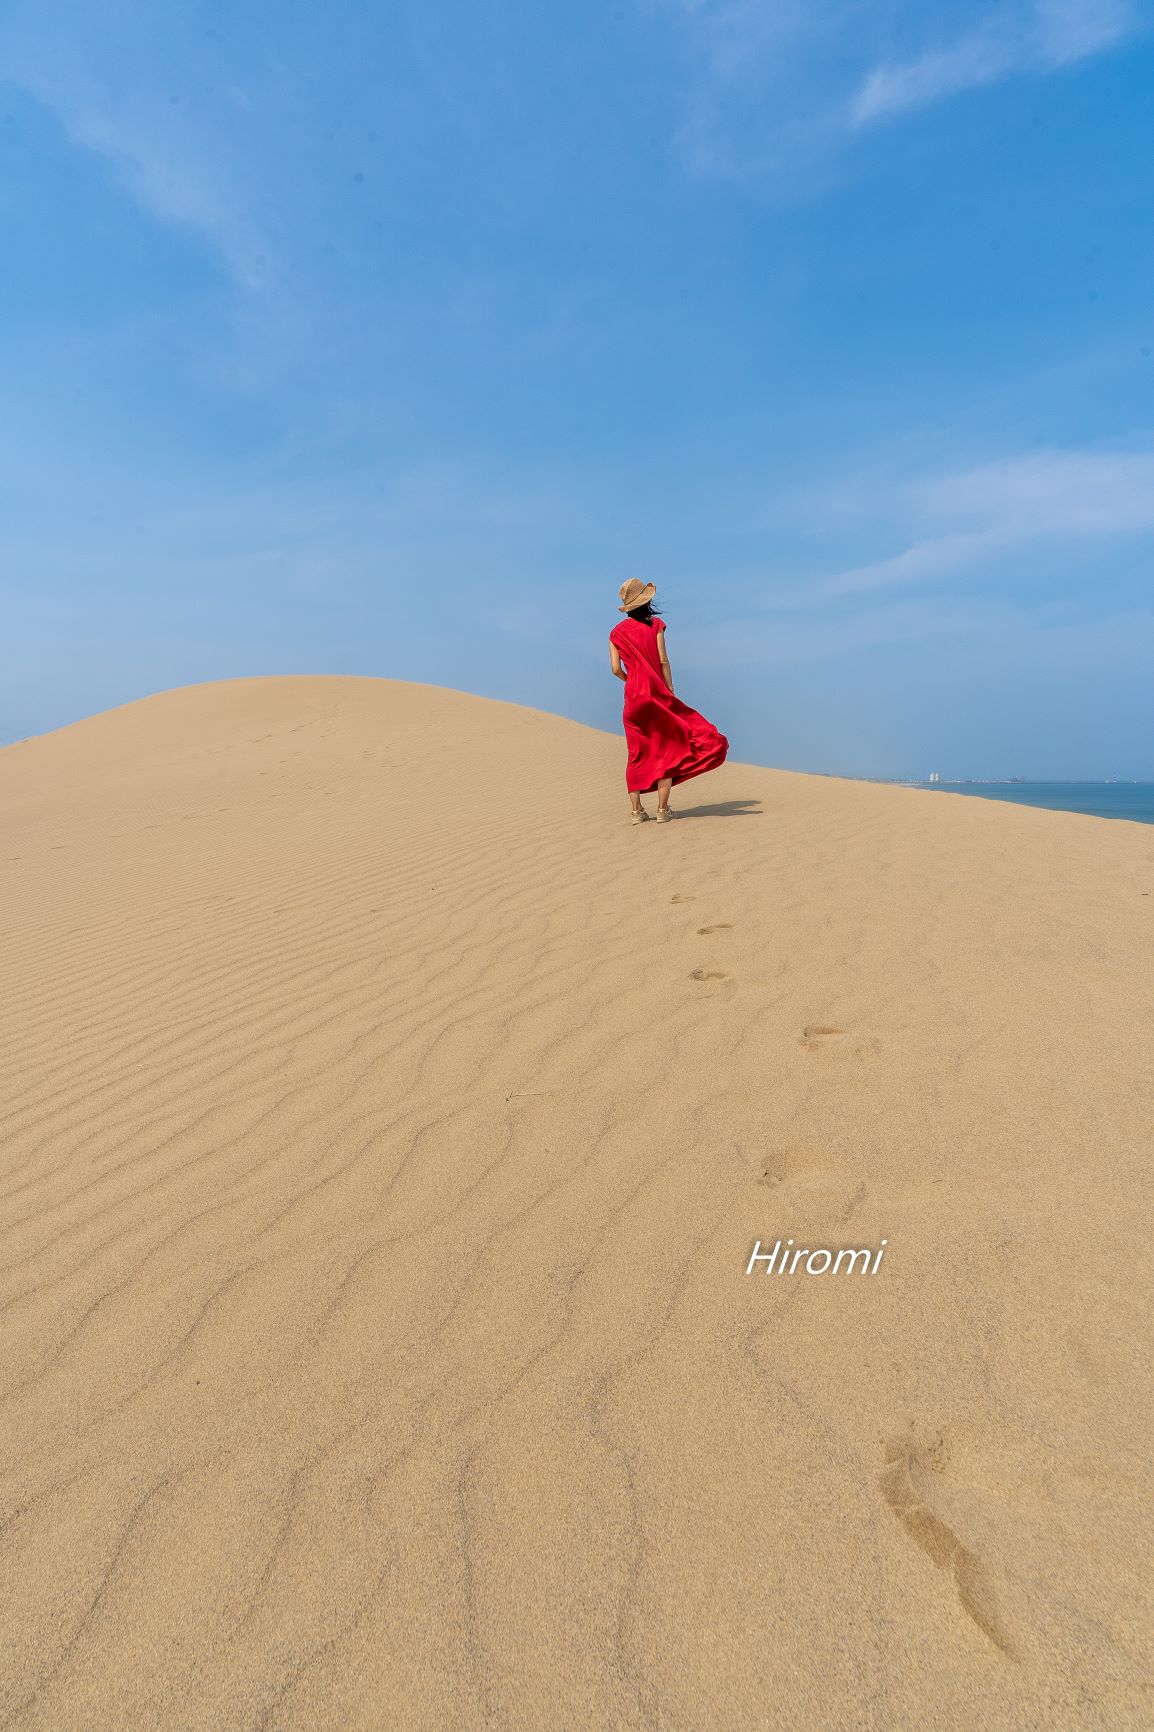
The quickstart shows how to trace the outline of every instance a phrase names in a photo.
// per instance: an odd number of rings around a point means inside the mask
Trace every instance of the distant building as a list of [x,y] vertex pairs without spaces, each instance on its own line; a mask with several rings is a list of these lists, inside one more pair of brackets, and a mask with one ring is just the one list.
[[931,783],[938,783],[940,780],[940,776],[939,772],[935,771],[929,774],[928,781]]

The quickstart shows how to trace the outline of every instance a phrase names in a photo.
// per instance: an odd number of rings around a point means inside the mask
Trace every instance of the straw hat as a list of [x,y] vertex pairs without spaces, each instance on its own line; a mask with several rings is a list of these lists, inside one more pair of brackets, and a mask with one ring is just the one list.
[[652,600],[656,593],[656,587],[654,583],[643,584],[639,579],[631,578],[620,587],[619,594],[621,599],[619,611],[627,613],[644,605]]

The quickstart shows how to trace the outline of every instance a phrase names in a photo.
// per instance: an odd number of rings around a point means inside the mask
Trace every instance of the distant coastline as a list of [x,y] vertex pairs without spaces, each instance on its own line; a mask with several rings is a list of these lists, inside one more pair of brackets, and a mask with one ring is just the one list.
[[1017,777],[982,780],[941,776],[936,779],[870,777],[857,779],[892,785],[971,795],[1046,809],[1074,812],[1091,816],[1154,824],[1154,781],[1107,779],[1099,781],[1032,781]]

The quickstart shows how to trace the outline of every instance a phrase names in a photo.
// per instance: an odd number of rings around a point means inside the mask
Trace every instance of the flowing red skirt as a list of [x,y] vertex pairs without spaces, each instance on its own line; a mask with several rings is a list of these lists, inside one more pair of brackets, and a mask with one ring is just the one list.
[[628,791],[651,792],[668,776],[676,785],[718,767],[727,758],[728,740],[710,722],[671,693],[662,679],[639,667],[628,672],[623,718],[628,751],[626,782]]

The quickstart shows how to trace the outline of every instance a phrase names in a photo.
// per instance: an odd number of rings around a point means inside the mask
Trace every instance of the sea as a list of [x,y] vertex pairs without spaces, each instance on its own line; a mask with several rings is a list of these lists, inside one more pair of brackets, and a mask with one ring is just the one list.
[[1154,782],[1023,781],[1019,782],[980,782],[917,784],[938,791],[971,795],[1037,807],[1154,824]]

